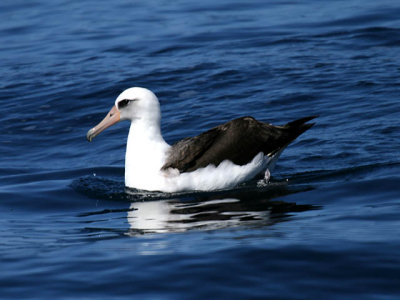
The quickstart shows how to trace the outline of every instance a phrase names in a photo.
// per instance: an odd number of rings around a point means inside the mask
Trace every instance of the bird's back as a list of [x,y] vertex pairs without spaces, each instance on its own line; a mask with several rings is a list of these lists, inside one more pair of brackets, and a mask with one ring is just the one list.
[[266,155],[271,156],[283,149],[301,134],[314,125],[313,123],[305,123],[317,116],[312,116],[293,121],[283,126],[276,126],[266,123],[258,121],[251,117],[242,117],[228,122],[213,128],[197,136],[185,139],[178,142],[171,147],[170,152],[165,164],[161,169],[175,168],[181,172],[190,172],[207,166],[211,164],[218,166],[222,161],[227,160],[241,166],[250,162],[258,153],[262,152]]

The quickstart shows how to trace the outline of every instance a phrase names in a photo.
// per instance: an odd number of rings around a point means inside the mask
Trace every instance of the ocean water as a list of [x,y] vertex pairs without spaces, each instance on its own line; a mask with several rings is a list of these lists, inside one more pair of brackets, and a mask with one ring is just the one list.
[[[0,5],[0,299],[203,299],[230,298],[253,299],[400,299],[400,3],[396,1],[351,0],[347,1],[122,1],[4,1]],[[208,193],[167,194],[138,192],[128,193],[123,186],[125,145],[129,124],[122,122],[110,128],[89,144],[85,138],[86,132],[103,118],[120,92],[131,86],[145,86],[158,94],[163,112],[162,129],[167,142],[194,135],[233,118],[248,115],[278,125],[304,116],[318,114],[317,124],[287,148],[279,160],[270,185],[260,187],[253,181],[233,190]]]

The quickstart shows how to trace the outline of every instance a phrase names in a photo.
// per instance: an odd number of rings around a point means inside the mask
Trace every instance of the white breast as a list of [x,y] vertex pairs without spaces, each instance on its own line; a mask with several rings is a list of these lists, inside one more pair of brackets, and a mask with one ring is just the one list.
[[247,164],[242,166],[236,165],[230,161],[226,160],[222,162],[217,166],[212,165],[189,172],[179,173],[178,169],[169,169],[162,171],[161,169],[165,162],[171,147],[166,143],[162,137],[159,126],[155,126],[139,120],[131,124],[127,145],[125,167],[125,186],[142,190],[170,192],[191,191],[196,190],[207,191],[231,188],[241,183],[254,178],[257,174],[265,172],[268,167],[273,166],[281,151],[272,157],[266,156],[262,153],[257,154],[252,161]]
[[[154,160],[147,165],[144,160],[137,163],[133,169],[134,165],[127,162],[125,180],[128,187],[144,190],[155,191],[172,192],[191,191],[196,190],[207,191],[231,188],[239,184],[255,177],[256,175],[265,171],[271,161],[271,158],[263,155],[263,153],[259,153],[251,162],[243,166],[236,165],[229,161],[224,161],[217,166],[211,165],[191,172],[181,173],[175,169],[169,169],[165,171],[160,170],[164,160],[153,151]],[[149,151],[145,153],[153,153]]]

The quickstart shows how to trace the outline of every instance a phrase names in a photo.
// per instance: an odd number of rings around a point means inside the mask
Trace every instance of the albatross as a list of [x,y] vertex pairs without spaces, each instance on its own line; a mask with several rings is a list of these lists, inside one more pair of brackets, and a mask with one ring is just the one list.
[[250,180],[261,174],[267,182],[278,158],[284,149],[296,138],[314,125],[308,122],[317,116],[311,116],[292,121],[281,127],[258,121],[252,117],[248,116],[235,119],[204,132],[197,136],[185,138],[172,145],[168,144],[162,136],[160,127],[161,115],[160,106],[157,96],[150,90],[138,87],[133,87],[122,92],[117,98],[114,105],[103,120],[97,125],[88,131],[86,140],[91,141],[101,132],[112,125],[122,120],[127,120],[131,122],[126,148],[125,167],[125,187],[142,190],[168,192],[195,191],[207,191],[233,188],[239,184]]

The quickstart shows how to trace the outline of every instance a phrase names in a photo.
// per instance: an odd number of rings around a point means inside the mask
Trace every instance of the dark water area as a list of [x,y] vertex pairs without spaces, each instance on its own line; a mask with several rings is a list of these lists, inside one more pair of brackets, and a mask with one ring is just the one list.
[[[0,299],[185,299],[189,298],[332,299],[400,299],[400,5],[398,1],[168,1],[6,1],[0,2]],[[194,135],[233,118],[248,115],[278,125],[300,117],[318,114],[317,124],[286,149],[279,160],[270,184],[262,186],[253,181],[232,190],[209,193],[162,194],[125,190],[123,182],[125,147],[129,124],[122,122],[104,132],[91,144],[85,140],[86,131],[103,118],[120,92],[131,86],[145,86],[158,94],[163,112],[162,129],[167,142]]]

